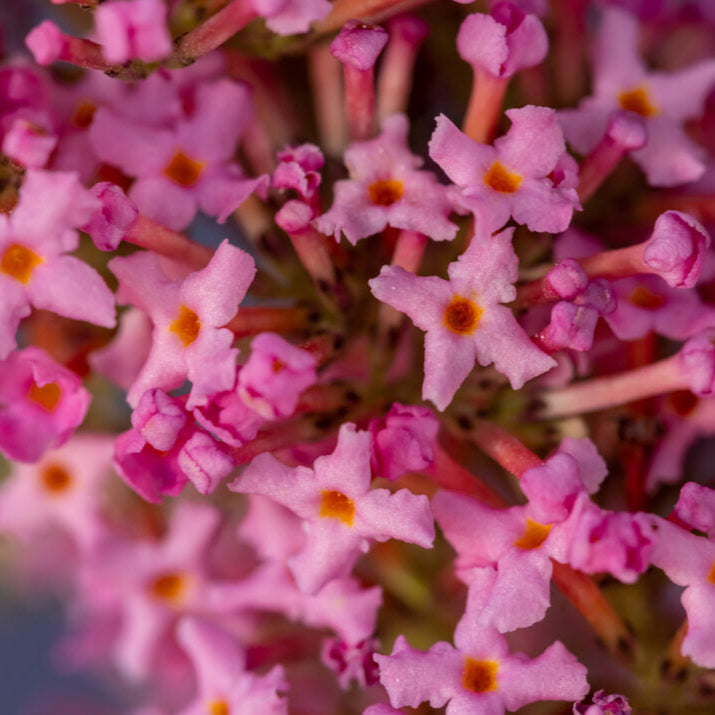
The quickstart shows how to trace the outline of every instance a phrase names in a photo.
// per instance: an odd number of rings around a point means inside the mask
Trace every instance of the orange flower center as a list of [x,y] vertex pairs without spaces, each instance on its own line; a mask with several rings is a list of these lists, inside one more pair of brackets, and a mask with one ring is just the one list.
[[444,325],[454,332],[461,335],[469,335],[473,333],[477,327],[484,310],[471,300],[455,295],[445,310],[443,318]]
[[5,274],[10,276],[23,284],[28,284],[31,278],[34,268],[43,262],[43,259],[33,251],[20,244],[11,244],[5,251],[0,262],[0,271]]
[[683,417],[693,413],[699,402],[699,398],[688,390],[679,390],[670,394],[666,401],[668,406],[675,414]]
[[485,175],[484,180],[486,185],[495,191],[502,193],[514,193],[520,186],[523,177],[518,174],[510,172],[497,160],[491,166]]
[[60,388],[57,383],[53,382],[48,383],[40,387],[33,381],[31,386],[27,394],[27,398],[40,406],[50,412],[54,411],[61,398],[62,393]]
[[379,180],[372,183],[368,189],[370,198],[373,204],[384,206],[389,206],[393,204],[401,198],[403,194],[403,182],[399,180],[388,179],[386,180]]
[[205,166],[204,162],[197,161],[191,158],[179,150],[175,153],[167,166],[164,170],[164,173],[168,178],[181,186],[188,187],[194,186],[198,180]]
[[201,323],[196,313],[184,305],[181,305],[178,316],[169,326],[169,330],[178,336],[185,348],[192,344],[197,338],[201,328]]
[[465,665],[462,682],[465,688],[473,692],[480,693],[488,692],[497,690],[497,680],[498,662],[489,660],[479,660],[467,657],[465,660]]
[[228,703],[224,700],[215,700],[208,703],[207,708],[208,715],[230,715],[230,711]]
[[354,502],[342,492],[323,490],[322,494],[319,517],[329,517],[338,519],[348,526],[352,526],[354,519],[355,509]]
[[651,117],[659,113],[659,109],[651,100],[648,90],[643,85],[623,92],[618,95],[618,99],[620,106],[623,110],[633,112],[645,118]]
[[45,466],[40,473],[41,485],[49,492],[57,494],[67,491],[71,486],[73,482],[73,478],[66,468],[59,464],[52,463]]
[[715,585],[715,564],[713,564],[708,576],[708,581],[714,585]]
[[662,306],[665,301],[664,297],[653,292],[642,286],[637,286],[628,297],[629,302],[638,307],[648,310],[654,310]]
[[514,546],[526,550],[531,550],[540,546],[546,540],[553,525],[545,525],[527,518],[527,521],[524,533],[521,537],[514,542]]
[[76,107],[71,119],[71,123],[76,127],[80,129],[85,129],[90,126],[97,110],[96,104],[89,100],[82,100]]
[[186,592],[188,586],[188,582],[185,574],[178,572],[168,572],[156,578],[150,585],[150,593],[157,598],[172,604],[179,602]]

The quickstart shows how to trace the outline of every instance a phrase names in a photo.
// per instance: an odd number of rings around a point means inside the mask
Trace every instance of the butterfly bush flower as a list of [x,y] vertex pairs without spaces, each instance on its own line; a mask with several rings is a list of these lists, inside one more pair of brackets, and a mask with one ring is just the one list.
[[562,232],[568,227],[574,210],[580,208],[575,188],[556,185],[550,176],[565,153],[565,143],[553,109],[545,107],[527,106],[505,112],[512,123],[511,129],[491,146],[477,143],[464,134],[444,115],[437,117],[437,125],[429,144],[429,154],[459,189],[453,196],[460,208],[477,213],[486,224],[485,230],[494,231],[504,226],[510,216],[533,231]]
[[133,58],[149,62],[162,59],[170,53],[173,47],[166,24],[167,6],[160,0],[117,0],[105,3],[98,7],[95,16],[95,33],[97,40],[102,46],[102,53],[108,61],[115,64],[123,64]]
[[419,169],[424,160],[410,152],[407,145],[408,121],[404,115],[394,115],[383,120],[382,132],[377,138],[352,144],[345,152],[345,162],[351,178],[335,182],[335,200],[329,211],[316,219],[314,223],[318,230],[339,240],[342,232],[353,246],[359,240],[383,230],[386,226],[417,231],[439,241],[450,240],[456,235],[457,226],[449,221],[451,206],[445,188],[440,185],[432,173]]
[[49,449],[59,447],[67,441],[84,419],[92,397],[74,373],[54,361],[48,354],[36,347],[29,347],[13,353],[8,358],[0,363],[0,451],[9,458],[24,462],[35,462]]
[[115,311],[113,295],[95,270],[74,256],[64,255],[78,248],[79,238],[76,227],[84,224],[97,206],[96,199],[81,186],[75,174],[32,170],[27,172],[18,203],[10,216],[0,214],[0,294],[3,304],[3,314],[0,323],[0,358],[6,357],[15,346],[15,334],[21,320],[30,314],[30,306],[51,311],[69,318],[90,322],[106,327],[115,326]]
[[512,228],[490,236],[483,224],[478,223],[476,235],[465,252],[448,267],[449,281],[434,276],[424,277],[414,275],[394,266],[383,266],[379,276],[368,282],[376,298],[407,314],[418,328],[425,331],[425,377],[422,391],[423,399],[430,399],[440,411],[448,406],[457,390],[474,366],[475,361],[484,366],[494,363],[495,368],[508,377],[514,389],[518,389],[528,380],[547,371],[556,364],[553,359],[538,349],[528,338],[508,308],[502,305],[514,299],[515,293],[512,283],[516,280],[518,260],[511,245]]
[[398,636],[391,655],[374,656],[380,668],[380,681],[387,690],[393,707],[416,707],[427,700],[434,709],[446,705],[447,715],[470,712],[502,713],[519,709],[529,703],[544,700],[579,700],[588,692],[585,667],[558,641],[549,646],[542,654],[531,660],[520,654],[510,655],[505,638],[492,629],[477,627],[464,616],[455,629],[455,647],[445,642],[437,642],[426,653],[411,648],[403,636]]
[[341,427],[336,451],[316,460],[313,470],[302,467],[291,469],[268,454],[258,456],[230,487],[234,491],[264,495],[287,507],[304,519],[306,538],[305,547],[287,561],[300,589],[313,594],[332,578],[347,574],[360,553],[367,551],[371,540],[383,541],[396,538],[430,548],[434,537],[434,528],[426,497],[412,494],[404,488],[393,494],[384,489],[370,489],[370,433],[355,430],[355,425],[346,424]]
[[58,449],[49,451],[36,463],[16,466],[0,491],[0,530],[26,541],[51,527],[70,534],[79,548],[85,551],[98,548],[108,528],[102,515],[101,501],[108,481],[112,450],[112,438],[98,435],[81,434]]
[[177,626],[177,639],[191,659],[198,676],[198,691],[194,703],[181,711],[183,715],[197,715],[207,712],[214,713],[241,712],[247,715],[288,715],[287,700],[278,694],[288,690],[282,666],[276,666],[264,675],[256,675],[246,670],[245,656],[230,633],[205,620],[194,617],[184,617]]
[[237,141],[250,121],[251,103],[248,89],[243,85],[224,79],[202,84],[196,89],[195,110],[191,116],[179,119],[171,127],[157,127],[131,120],[108,108],[99,108],[88,132],[94,151],[101,160],[119,168],[126,174],[137,179],[131,186],[129,196],[143,214],[175,230],[181,230],[191,222],[198,208],[222,222],[254,191],[267,186],[268,177],[246,178],[238,165],[232,161]]
[[580,102],[579,108],[559,111],[559,118],[568,141],[579,152],[586,153],[593,149],[603,135],[613,113],[618,110],[631,112],[643,118],[646,124],[647,140],[645,146],[629,153],[645,173],[649,183],[654,186],[672,186],[690,182],[699,178],[705,170],[704,153],[685,133],[682,123],[701,114],[708,93],[715,83],[715,60],[705,60],[675,72],[648,72],[638,54],[639,25],[635,17],[619,8],[609,7],[604,9],[594,51],[594,95]]
[[[171,280],[163,271],[156,255],[148,252],[139,252],[130,256],[111,259],[109,266],[121,283],[117,296],[119,302],[132,304],[146,311],[154,323],[153,344],[147,360],[128,393],[127,400],[134,407],[145,390],[156,387],[166,390],[177,388],[188,378],[193,385],[187,404],[187,408],[206,403],[209,395],[229,389],[234,385],[236,349],[231,348],[233,333],[224,327],[233,317],[255,274],[254,260],[243,251],[229,244],[226,239],[219,247],[207,267],[179,280]],[[210,372],[205,369],[207,363],[212,366]]]

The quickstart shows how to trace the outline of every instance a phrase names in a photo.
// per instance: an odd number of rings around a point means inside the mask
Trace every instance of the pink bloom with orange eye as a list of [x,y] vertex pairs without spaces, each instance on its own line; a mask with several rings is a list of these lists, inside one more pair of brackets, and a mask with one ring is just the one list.
[[[512,217],[518,224],[525,224],[530,230],[554,233],[566,230],[570,223],[573,211],[580,208],[577,194],[570,177],[569,161],[564,162],[565,142],[553,109],[531,105],[505,112],[513,125],[506,134],[495,141],[493,146],[477,143],[464,134],[444,115],[437,116],[437,124],[429,144],[430,156],[459,188],[453,195],[455,203],[463,209],[478,214],[489,232],[499,229]],[[561,171],[551,176],[557,167]]]
[[371,540],[384,541],[394,538],[430,548],[434,537],[434,526],[427,498],[404,489],[392,494],[386,489],[370,489],[370,436],[368,432],[356,431],[354,424],[346,423],[341,427],[335,452],[316,459],[313,470],[303,467],[289,468],[267,453],[256,457],[237,480],[228,487],[233,491],[264,495],[288,508],[303,519],[306,538],[303,548],[288,559],[288,565],[300,589],[307,593],[315,593],[331,579],[347,575],[360,553],[368,551]]
[[425,331],[425,375],[422,391],[423,399],[431,400],[440,411],[448,406],[457,390],[477,362],[484,366],[494,363],[495,368],[508,377],[514,389],[518,389],[528,380],[547,371],[556,364],[554,360],[536,347],[519,325],[510,310],[501,304],[511,302],[516,296],[513,284],[517,277],[518,260],[511,244],[513,228],[490,236],[482,223],[478,221],[476,234],[466,251],[448,267],[449,281],[433,276],[417,276],[394,266],[383,266],[379,276],[368,282],[376,298],[409,316],[417,327]]
[[78,258],[64,254],[74,251],[79,243],[79,236],[75,228],[84,224],[97,207],[97,199],[81,186],[75,174],[31,170],[26,173],[18,203],[10,215],[0,213],[0,298],[3,308],[0,324],[0,359],[6,357],[15,346],[15,334],[21,320],[30,314],[30,307],[48,310],[63,316],[112,328],[116,324],[114,297],[97,272]]
[[434,709],[446,705],[446,714],[487,713],[494,715],[517,710],[529,703],[544,700],[581,700],[589,690],[585,668],[558,640],[533,660],[522,654],[510,655],[506,639],[494,630],[477,626],[465,615],[455,629],[455,647],[445,642],[437,642],[426,653],[410,647],[404,636],[398,636],[391,655],[375,655],[380,671],[380,681],[386,689],[393,707],[416,707],[427,700]]
[[42,350],[36,347],[30,347],[13,353],[0,364],[0,451],[10,459],[27,462],[37,461],[46,450],[63,445],[84,419],[92,397],[82,386],[80,379],[72,372],[56,362]]
[[640,165],[652,186],[672,186],[690,182],[699,178],[705,170],[705,151],[692,142],[682,127],[685,121],[697,118],[703,111],[708,93],[715,83],[715,60],[705,60],[673,73],[648,72],[638,54],[638,19],[620,8],[606,7],[603,11],[594,54],[594,95],[583,100],[577,109],[561,110],[558,115],[568,142],[578,151],[585,154],[592,150],[602,138],[614,112],[626,110],[642,117],[646,125],[647,141],[643,147],[630,152],[630,156]]
[[154,325],[153,344],[147,360],[128,392],[127,401],[134,407],[145,391],[154,388],[169,390],[180,387],[186,378],[194,383],[187,404],[188,409],[206,403],[210,395],[230,389],[234,386],[236,349],[231,348],[234,334],[224,326],[235,316],[239,305],[255,275],[255,264],[250,255],[225,241],[218,247],[207,267],[180,280],[171,280],[163,271],[156,255],[148,252],[139,252],[127,257],[116,257],[108,264],[119,280],[118,300],[141,308],[149,314]]
[[423,162],[421,158],[411,153],[407,145],[408,121],[404,115],[393,115],[383,120],[382,133],[374,139],[354,143],[345,151],[345,162],[351,178],[335,182],[335,198],[330,210],[315,220],[314,225],[322,233],[340,238],[341,232],[353,246],[361,239],[379,232],[387,226],[420,232],[435,240],[452,240],[456,234],[457,226],[448,220],[452,209],[445,187],[439,184],[432,173],[419,169]]

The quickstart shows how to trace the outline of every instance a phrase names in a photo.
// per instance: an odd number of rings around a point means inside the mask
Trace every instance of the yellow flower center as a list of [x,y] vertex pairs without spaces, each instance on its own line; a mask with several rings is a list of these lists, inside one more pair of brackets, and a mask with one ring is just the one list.
[[484,180],[486,185],[495,191],[502,193],[514,193],[519,187],[522,181],[523,177],[518,174],[510,172],[497,160],[491,166],[485,175]]
[[403,182],[399,180],[390,179],[374,181],[368,188],[370,198],[373,204],[384,206],[389,206],[393,204],[401,198],[403,194]]
[[28,284],[31,278],[34,268],[43,262],[43,259],[33,251],[20,244],[12,244],[5,250],[0,261],[0,271],[9,276],[24,284]]
[[27,394],[27,398],[40,406],[50,412],[54,411],[61,398],[61,390],[57,383],[53,382],[48,383],[42,386],[38,386],[34,380]]
[[708,576],[708,581],[713,584],[715,585],[715,564],[713,564]]
[[179,602],[185,594],[188,587],[188,580],[185,574],[178,572],[168,572],[159,576],[152,581],[149,588],[150,593],[157,598],[171,604],[175,604]]
[[540,546],[546,540],[553,525],[545,525],[527,518],[525,530],[523,535],[513,543],[515,547],[527,550],[531,550]]
[[462,335],[471,335],[476,329],[483,313],[483,309],[474,302],[458,295],[455,295],[445,310],[443,318],[443,324],[453,332]]
[[62,465],[56,463],[52,463],[45,466],[40,473],[40,477],[42,485],[47,491],[52,493],[57,494],[67,491],[72,485],[73,479],[68,470]]
[[320,509],[319,513],[320,517],[326,517],[337,518],[348,526],[352,526],[354,520],[355,508],[354,503],[351,499],[341,492],[324,490],[322,494]]
[[185,348],[192,344],[197,338],[201,328],[201,323],[196,313],[184,305],[181,305],[178,316],[170,325],[169,330],[178,336]]
[[197,161],[191,158],[179,150],[173,156],[171,160],[164,170],[164,174],[171,180],[183,187],[191,187],[195,185],[199,178],[205,166],[204,162]]
[[483,661],[467,657],[465,660],[465,665],[462,682],[463,686],[467,689],[473,692],[480,693],[488,692],[497,690],[497,680],[498,662],[489,660]]
[[633,112],[645,118],[651,117],[659,113],[659,108],[652,102],[648,91],[645,86],[640,86],[620,93],[619,92],[618,99],[620,106],[623,110]]

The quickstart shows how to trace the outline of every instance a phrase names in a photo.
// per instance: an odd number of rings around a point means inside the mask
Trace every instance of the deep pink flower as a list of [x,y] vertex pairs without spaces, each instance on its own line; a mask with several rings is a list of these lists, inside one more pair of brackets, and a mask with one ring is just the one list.
[[56,362],[42,350],[33,346],[13,353],[8,358],[0,363],[0,451],[10,459],[27,462],[35,462],[49,449],[58,447],[65,443],[84,419],[92,397],[82,386],[80,379],[72,372]]

